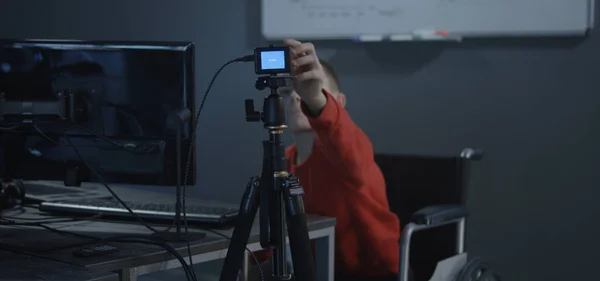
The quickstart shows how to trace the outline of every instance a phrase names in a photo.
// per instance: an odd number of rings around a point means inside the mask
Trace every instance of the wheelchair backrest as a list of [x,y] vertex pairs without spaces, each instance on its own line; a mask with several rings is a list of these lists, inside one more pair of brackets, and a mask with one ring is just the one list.
[[[408,224],[413,213],[427,206],[441,204],[466,204],[466,187],[468,179],[468,160],[458,156],[430,156],[408,155],[376,154],[375,159],[385,178],[389,205],[392,211],[399,217],[401,225]],[[456,226],[451,226],[434,229],[417,233],[412,240],[410,257],[411,267],[415,274],[416,280],[429,280],[438,261],[454,255],[456,242]]]

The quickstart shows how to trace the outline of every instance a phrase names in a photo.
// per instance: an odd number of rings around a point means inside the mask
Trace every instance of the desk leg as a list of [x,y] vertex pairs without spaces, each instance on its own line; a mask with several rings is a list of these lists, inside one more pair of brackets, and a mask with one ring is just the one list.
[[315,261],[316,281],[334,281],[334,271],[335,263],[334,257],[335,253],[334,249],[335,245],[335,231],[333,226],[329,235],[320,238],[314,239],[315,243]]
[[137,281],[138,274],[137,269],[138,268],[125,268],[118,271],[119,275],[119,280],[122,281]]

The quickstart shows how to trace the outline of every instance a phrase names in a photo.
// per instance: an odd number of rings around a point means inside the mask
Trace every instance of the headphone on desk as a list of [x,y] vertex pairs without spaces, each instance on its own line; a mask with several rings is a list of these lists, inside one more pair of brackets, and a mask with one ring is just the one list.
[[15,180],[6,182],[1,181],[0,196],[0,210],[9,209],[21,204],[25,201],[25,188],[22,181],[18,180]]

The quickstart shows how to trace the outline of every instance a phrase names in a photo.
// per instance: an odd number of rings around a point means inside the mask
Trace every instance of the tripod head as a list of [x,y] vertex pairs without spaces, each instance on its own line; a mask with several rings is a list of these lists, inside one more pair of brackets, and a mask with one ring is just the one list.
[[278,92],[279,87],[289,87],[291,84],[291,76],[279,76],[271,75],[269,76],[263,76],[258,78],[255,84],[256,89],[259,90],[270,89],[270,93],[264,100],[262,112],[256,111],[254,107],[254,101],[250,99],[245,100],[246,122],[257,122],[261,121],[264,123],[264,127],[271,132],[283,130],[287,128],[286,121],[286,112],[282,96]]

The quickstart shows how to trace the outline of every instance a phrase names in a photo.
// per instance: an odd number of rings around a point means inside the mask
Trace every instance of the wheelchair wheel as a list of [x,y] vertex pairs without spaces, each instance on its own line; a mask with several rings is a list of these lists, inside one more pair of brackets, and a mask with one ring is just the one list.
[[499,281],[499,279],[492,269],[491,266],[480,258],[476,257],[468,262],[459,273],[454,281]]
[[500,281],[499,277],[496,274],[492,269],[489,269],[483,273],[480,278],[479,281]]

